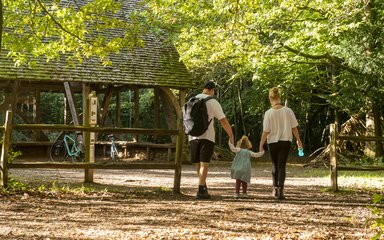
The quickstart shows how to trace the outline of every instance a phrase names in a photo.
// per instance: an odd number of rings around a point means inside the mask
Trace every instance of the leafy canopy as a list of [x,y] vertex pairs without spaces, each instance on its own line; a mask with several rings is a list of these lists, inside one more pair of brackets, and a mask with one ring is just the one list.
[[2,48],[9,51],[9,55],[15,59],[17,65],[24,64],[37,57],[44,56],[47,61],[57,58],[64,54],[69,62],[76,61],[82,61],[87,58],[94,56],[98,57],[105,64],[110,64],[108,57],[109,53],[117,53],[125,48],[129,49],[143,44],[141,36],[146,30],[143,26],[142,19],[138,18],[138,14],[131,8],[124,8],[125,3],[121,1],[107,0],[83,1],[35,0],[3,0],[3,21]]

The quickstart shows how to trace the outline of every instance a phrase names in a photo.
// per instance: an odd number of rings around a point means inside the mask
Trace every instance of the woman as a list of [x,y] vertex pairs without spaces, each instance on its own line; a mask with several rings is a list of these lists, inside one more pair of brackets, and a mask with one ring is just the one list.
[[298,130],[298,123],[293,111],[289,108],[281,104],[281,96],[280,89],[276,87],[269,90],[269,99],[272,107],[265,112],[263,123],[263,131],[259,147],[259,151],[263,151],[263,147],[267,139],[269,151],[272,161],[273,193],[272,191],[273,196],[279,199],[285,199],[283,191],[286,174],[286,164],[292,143],[293,135],[294,135],[297,141],[298,148],[302,148],[302,144]]

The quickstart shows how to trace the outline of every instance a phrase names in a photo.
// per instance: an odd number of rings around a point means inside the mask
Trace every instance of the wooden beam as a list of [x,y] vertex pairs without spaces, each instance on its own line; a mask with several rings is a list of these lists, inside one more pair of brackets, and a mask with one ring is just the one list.
[[116,106],[115,123],[115,127],[121,127],[121,93],[118,89],[118,91],[116,91]]
[[372,136],[352,136],[342,135],[338,135],[337,138],[337,140],[342,140],[359,141],[363,142],[366,141],[384,141],[384,137]]
[[129,133],[133,134],[154,135],[178,135],[178,131],[170,129],[155,129],[133,128],[123,128],[101,127],[92,127],[76,126],[60,124],[53,124],[55,125],[49,124],[14,124],[12,129],[19,130],[26,130],[41,129],[50,130],[73,131],[86,131],[104,133]]
[[348,171],[384,171],[384,167],[383,166],[379,167],[381,166],[339,166],[337,167],[338,171],[343,171],[341,170]]
[[[35,90],[34,92],[33,103],[33,123],[37,123],[36,124],[40,123],[41,119],[41,95],[39,90]],[[33,137],[35,141],[40,141],[42,137],[43,133],[40,131],[39,131],[35,133]]]
[[160,124],[160,106],[159,94],[159,90],[158,88],[154,88],[154,128],[159,128]]
[[118,170],[127,169],[175,169],[175,164],[167,163],[84,163],[86,162],[77,163],[61,162],[63,163],[49,162],[25,162],[23,163],[10,163],[8,168],[34,168],[57,169],[114,169]]
[[66,95],[67,101],[69,105],[69,106],[73,121],[73,123],[75,126],[79,126],[79,122],[77,113],[75,105],[73,95],[73,91],[72,93],[71,87],[69,82],[64,82],[64,86]]
[[108,115],[109,109],[110,104],[111,100],[113,94],[112,87],[109,87],[107,91],[104,96],[102,104],[102,109],[100,123],[98,123],[102,126],[106,125],[105,124],[106,119]]
[[[16,80],[13,85],[12,91],[11,102],[10,100],[11,105],[11,109],[12,113],[15,113],[17,108],[17,97],[19,96],[18,92],[20,84],[20,80]],[[12,115],[13,117],[13,114]]]
[[[140,126],[140,94],[139,89],[135,89],[134,92],[134,126],[135,128],[139,128]],[[135,137],[136,141],[139,142],[139,134],[136,134]]]

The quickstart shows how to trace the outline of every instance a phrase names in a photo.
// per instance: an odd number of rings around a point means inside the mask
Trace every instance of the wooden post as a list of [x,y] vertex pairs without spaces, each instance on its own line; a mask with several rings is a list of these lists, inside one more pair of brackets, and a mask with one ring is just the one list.
[[100,125],[103,126],[105,125],[105,121],[107,117],[109,110],[110,105],[113,93],[112,87],[108,88],[104,96],[102,110],[101,114]]
[[[139,89],[134,89],[134,126],[135,128],[139,128],[140,126],[140,94]],[[140,134],[136,134],[135,136],[136,142],[140,142],[139,139]]]
[[5,126],[4,132],[3,139],[1,156],[0,167],[0,184],[3,188],[7,188],[8,178],[8,153],[12,128],[12,120],[13,114],[12,116],[12,111],[7,111],[6,114],[5,119],[5,123],[4,128]]
[[333,191],[338,191],[337,174],[338,176],[337,169],[336,147],[337,129],[337,125],[335,124],[330,124],[330,168],[331,182],[331,186]]
[[[90,104],[89,100],[90,88],[88,84],[83,83],[83,94],[82,92],[83,98],[82,96],[83,102],[83,126],[89,127],[90,125]],[[83,131],[83,141],[85,148],[85,157],[84,161],[88,163],[92,161],[91,156],[91,134],[89,131],[85,131],[84,133]],[[93,176],[94,170],[92,169],[85,169],[84,174],[84,182],[88,183],[92,183],[93,181]]]
[[118,90],[116,93],[116,106],[115,123],[115,127],[121,127],[121,92]]
[[177,125],[178,133],[176,141],[175,165],[174,182],[173,194],[174,193],[180,193],[181,182],[182,162],[182,158],[181,160],[183,148],[183,141],[184,135],[182,117],[182,113],[181,109],[184,104],[185,100],[185,91],[180,89],[179,94],[179,103],[181,107],[177,113]]
[[73,93],[69,82],[64,82],[64,85],[66,96],[70,110],[72,116],[73,122],[73,123],[75,126],[79,126],[79,122],[77,113],[75,105],[75,102],[73,97]]
[[160,105],[159,92],[158,88],[154,88],[154,128],[158,129],[160,126],[160,122],[159,118],[160,112]]
[[[41,99],[40,90],[35,90],[34,94],[36,95],[33,98],[33,123],[37,124],[40,123],[41,119]],[[34,141],[40,141],[42,137],[41,134],[42,134],[41,130],[34,132],[33,137]]]

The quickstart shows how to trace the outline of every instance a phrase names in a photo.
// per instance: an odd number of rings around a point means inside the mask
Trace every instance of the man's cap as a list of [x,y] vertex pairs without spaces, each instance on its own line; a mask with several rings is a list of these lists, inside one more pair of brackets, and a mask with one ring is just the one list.
[[210,90],[215,88],[216,86],[215,82],[211,81],[208,81],[204,83],[204,89],[209,89]]

